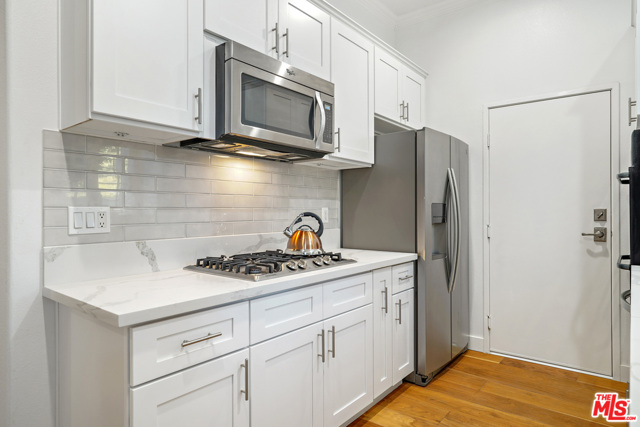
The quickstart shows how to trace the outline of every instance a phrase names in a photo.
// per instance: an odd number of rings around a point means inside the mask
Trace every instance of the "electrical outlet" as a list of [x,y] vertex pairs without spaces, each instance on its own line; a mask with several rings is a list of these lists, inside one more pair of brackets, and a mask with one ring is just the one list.
[[329,212],[328,207],[322,207],[321,212],[321,217],[323,222],[328,222],[329,220]]
[[68,207],[68,235],[85,234],[91,234],[110,233],[110,207]]

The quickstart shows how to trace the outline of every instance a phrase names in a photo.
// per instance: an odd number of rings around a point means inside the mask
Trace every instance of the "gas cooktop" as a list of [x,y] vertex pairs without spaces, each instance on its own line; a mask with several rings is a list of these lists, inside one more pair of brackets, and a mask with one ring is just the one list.
[[257,281],[323,269],[356,262],[355,260],[342,258],[340,253],[327,252],[321,255],[297,255],[287,254],[280,250],[270,250],[262,252],[251,253],[228,256],[222,255],[218,257],[208,257],[197,259],[196,264],[185,267],[183,269],[210,274],[237,278],[244,280]]

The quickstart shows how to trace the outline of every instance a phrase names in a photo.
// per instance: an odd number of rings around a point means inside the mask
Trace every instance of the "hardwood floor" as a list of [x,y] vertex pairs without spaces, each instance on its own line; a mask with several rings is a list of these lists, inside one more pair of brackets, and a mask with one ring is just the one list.
[[594,419],[590,416],[595,392],[617,392],[622,399],[626,397],[626,383],[503,357],[472,351],[468,351],[425,387],[405,383],[348,427],[429,426],[433,425],[456,426],[525,426],[605,425],[609,424],[601,417]]

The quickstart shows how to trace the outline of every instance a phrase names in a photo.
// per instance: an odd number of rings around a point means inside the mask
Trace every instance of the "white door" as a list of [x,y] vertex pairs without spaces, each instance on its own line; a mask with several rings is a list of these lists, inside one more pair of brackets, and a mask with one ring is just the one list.
[[332,22],[331,55],[332,81],[335,85],[335,122],[338,133],[333,157],[370,163],[374,163],[374,136],[373,111],[374,89],[373,85],[374,47],[373,43],[346,25],[336,20]]
[[397,122],[403,122],[404,116],[401,110],[402,96],[402,80],[401,76],[402,70],[402,64],[395,58],[380,48],[376,47],[375,50],[375,113]]
[[93,89],[92,110],[96,112],[191,130],[200,130],[202,125],[196,119],[199,113],[197,94],[203,87],[203,0],[191,0],[184,2],[169,0],[113,0],[93,2]]
[[330,16],[306,0],[280,0],[278,14],[280,42],[279,47],[279,59],[326,80],[330,80]]
[[368,305],[324,321],[324,325],[327,332],[327,356],[324,373],[325,377],[324,386],[324,427],[336,427],[341,425],[373,401],[373,382],[372,305]]
[[323,425],[323,392],[322,323],[318,323],[251,347],[250,381],[251,399],[251,427],[298,427],[302,426],[319,427]]
[[[611,91],[603,91],[489,109],[490,146],[489,151],[489,183],[490,350],[605,375],[612,375],[611,226],[610,164],[611,136]],[[607,227],[606,242],[595,242],[594,238],[580,233],[594,233],[594,227]],[[594,220],[594,209],[607,209],[607,220]]]
[[245,364],[249,354],[248,349],[214,360],[135,388],[131,392],[131,426],[134,427],[211,426],[219,427],[249,427],[249,401],[245,400],[246,383]]
[[391,268],[389,267],[373,271],[373,344],[374,348],[373,355],[374,382],[373,386],[374,390],[374,398],[376,398],[394,384],[393,379],[393,312],[394,312],[392,292],[392,277]]
[[423,104],[425,85],[425,79],[421,76],[405,67],[402,77],[402,81],[403,97],[406,105],[405,112],[405,123],[409,126],[415,129],[423,128],[422,116],[423,118]]
[[393,365],[393,384],[396,384],[414,371],[414,290],[410,289],[403,292],[393,295]]
[[268,27],[267,22],[268,11],[270,7],[277,9],[277,0],[256,1],[252,0],[205,0],[205,10],[204,25],[206,30],[230,40],[237,42],[260,52],[269,53],[275,45],[276,39],[275,27]]

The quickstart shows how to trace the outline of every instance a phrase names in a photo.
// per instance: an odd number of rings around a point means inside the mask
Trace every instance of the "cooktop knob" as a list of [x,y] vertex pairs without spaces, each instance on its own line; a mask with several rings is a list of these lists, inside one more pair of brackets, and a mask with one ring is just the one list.
[[286,265],[288,269],[293,271],[297,270],[298,266],[298,264],[294,261],[290,261],[286,263]]
[[322,258],[321,257],[317,257],[313,259],[313,263],[317,266],[322,266],[323,262]]
[[307,265],[306,261],[304,260],[299,260],[298,263],[298,268],[302,269],[306,269]]
[[324,264],[329,265],[331,262],[331,257],[328,255],[324,255],[326,256],[322,257],[322,260]]

